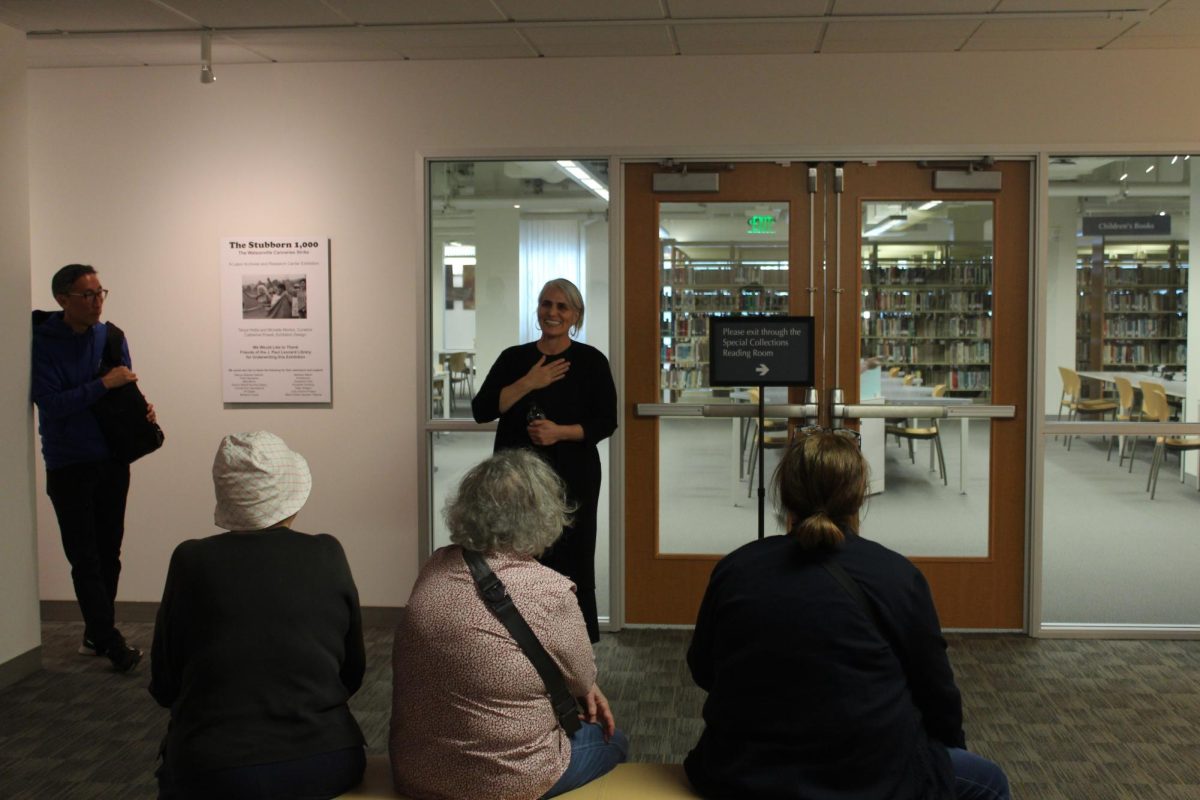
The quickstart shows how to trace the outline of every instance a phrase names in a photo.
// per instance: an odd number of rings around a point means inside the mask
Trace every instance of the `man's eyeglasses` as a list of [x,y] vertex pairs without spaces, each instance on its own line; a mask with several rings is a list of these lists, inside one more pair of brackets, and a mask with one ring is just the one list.
[[81,298],[88,303],[93,303],[98,299],[102,302],[106,299],[110,290],[106,289],[102,289],[97,291],[75,292],[70,292],[64,293],[70,297],[76,297]]
[[802,427],[798,429],[798,435],[805,436],[816,435],[824,433],[830,433],[844,438],[851,439],[861,450],[861,434],[856,430],[848,428],[827,428],[814,425]]

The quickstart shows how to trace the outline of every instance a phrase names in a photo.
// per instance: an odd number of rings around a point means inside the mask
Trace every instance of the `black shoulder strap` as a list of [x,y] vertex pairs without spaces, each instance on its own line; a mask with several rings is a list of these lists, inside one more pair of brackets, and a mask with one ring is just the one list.
[[578,704],[567,688],[562,674],[516,607],[501,580],[493,573],[480,553],[463,548],[462,552],[480,594],[485,603],[518,643],[541,677],[551,698],[552,705],[559,723],[568,735],[575,733],[581,726],[578,714]]
[[106,340],[101,367],[101,372],[105,372],[118,366],[122,365],[122,345],[124,341],[124,332],[112,322],[106,322]]
[[830,573],[847,593],[854,599],[867,615],[885,641],[891,642],[884,632],[884,627],[877,608],[869,601],[858,582],[852,578],[840,564],[831,559],[827,559],[821,563],[826,571]]

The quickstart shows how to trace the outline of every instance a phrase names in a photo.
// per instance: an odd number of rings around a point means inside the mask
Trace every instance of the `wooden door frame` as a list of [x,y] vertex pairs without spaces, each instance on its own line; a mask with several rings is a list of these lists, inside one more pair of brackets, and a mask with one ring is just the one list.
[[[994,201],[996,238],[993,265],[992,403],[1017,406],[1017,418],[992,423],[1028,429],[1028,290],[1031,277],[1031,163],[1017,160],[996,163],[1007,187],[1002,200],[991,192],[932,192],[932,170],[914,170],[915,161],[899,162],[845,162],[846,189],[842,196],[843,220],[839,250],[843,293],[830,296],[830,312],[841,302],[839,368],[842,376],[857,376],[859,351],[857,298],[862,287],[855,209],[861,200],[928,198]],[[632,486],[658,486],[658,419],[637,416],[637,403],[659,402],[659,337],[625,335],[625,539],[624,552],[625,622],[632,623],[691,624],[718,555],[658,554],[658,495],[655,489],[651,508],[634,507]],[[934,586],[943,625],[950,628],[1025,629],[1026,509],[1029,502],[1026,463],[1027,437],[1013,435],[993,448],[989,486],[989,553],[983,558],[929,557],[913,559]],[[790,304],[793,313],[808,313],[808,300],[799,283],[796,266],[809,263],[807,169],[804,161],[783,168],[776,162],[740,162],[720,174],[723,186],[719,199],[708,193],[653,193],[652,176],[664,168],[654,163],[624,163],[624,308],[626,320],[656,319],[659,312],[661,257],[657,228],[659,202],[723,202],[789,200]],[[996,476],[1020,476],[1022,502],[996,501]],[[891,179],[886,198],[854,187],[866,170],[878,170],[873,176]],[[833,240],[835,204],[821,204],[813,216]],[[858,381],[844,379],[847,403],[858,401]],[[823,326],[821,302],[811,308],[819,331]],[[818,352],[817,375],[832,374]]]
[[[911,162],[845,163],[844,217],[854,219],[853,204],[874,200],[940,199],[946,201],[990,201],[994,206],[992,370],[992,404],[1016,406],[1017,412],[1014,419],[992,420],[992,429],[1020,430],[1020,435],[992,436],[989,481],[989,551],[985,557],[911,557],[935,589],[935,600],[944,628],[1025,630],[1026,520],[1030,500],[1027,477],[1029,389],[1029,287],[1032,276],[1031,253],[1031,161],[997,161],[993,168],[1001,173],[1005,191],[1001,196],[994,192],[933,192],[932,175],[938,163],[913,171]],[[842,339],[850,338],[862,345],[857,336],[857,297],[861,292],[862,271],[859,267],[859,231],[852,225],[842,226],[843,285],[855,286],[859,293],[843,292]],[[1021,503],[1000,495],[998,476],[1020,476]],[[841,374],[858,374],[858,348],[842,347]],[[858,402],[858,382],[850,380],[845,388],[848,402]],[[862,186],[868,180],[888,183],[886,195]]]

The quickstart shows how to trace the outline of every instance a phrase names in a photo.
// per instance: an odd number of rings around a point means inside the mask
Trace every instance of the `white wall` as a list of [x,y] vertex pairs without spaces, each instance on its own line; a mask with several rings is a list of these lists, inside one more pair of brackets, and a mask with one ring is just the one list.
[[29,213],[27,149],[27,102],[24,34],[0,25],[0,273],[0,337],[6,342],[4,364],[8,379],[0,383],[0,485],[0,520],[0,661],[1,665],[37,647],[41,642],[36,573],[36,548],[32,470],[33,458],[33,433],[29,397],[29,362],[30,320],[26,301],[29,291]]
[[[209,461],[219,437],[230,430],[271,427],[310,458],[316,486],[300,527],[336,533],[345,543],[366,605],[399,605],[406,601],[418,564],[417,442],[424,311],[419,156],[574,155],[753,155],[1031,153],[1036,151],[1200,149],[1200,97],[1146,77],[1193,74],[1195,52],[1173,50],[1070,53],[851,55],[221,66],[219,83],[202,87],[193,67],[33,71],[29,78],[34,297],[44,307],[52,300],[42,288],[55,268],[72,260],[94,263],[113,292],[106,312],[129,332],[135,365],[168,433],[167,447],[134,468],[121,600],[157,600],[169,552],[180,539],[212,533]],[[220,401],[217,244],[221,236],[299,233],[332,236],[334,400],[332,409],[223,409]],[[39,503],[42,597],[69,600],[72,591],[48,503]],[[481,307],[478,322],[482,375],[490,325]],[[495,298],[480,251],[480,297]]]

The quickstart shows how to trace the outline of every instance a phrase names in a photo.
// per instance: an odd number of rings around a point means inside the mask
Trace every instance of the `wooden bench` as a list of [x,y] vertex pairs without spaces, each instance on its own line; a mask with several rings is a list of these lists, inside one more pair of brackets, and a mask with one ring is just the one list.
[[[698,796],[693,792],[680,764],[625,763],[617,766],[612,772],[580,788],[559,796],[567,800],[665,800],[695,800]],[[405,800],[393,788],[389,761],[387,755],[370,755],[368,759],[363,783],[356,789],[341,796],[342,800]]]

